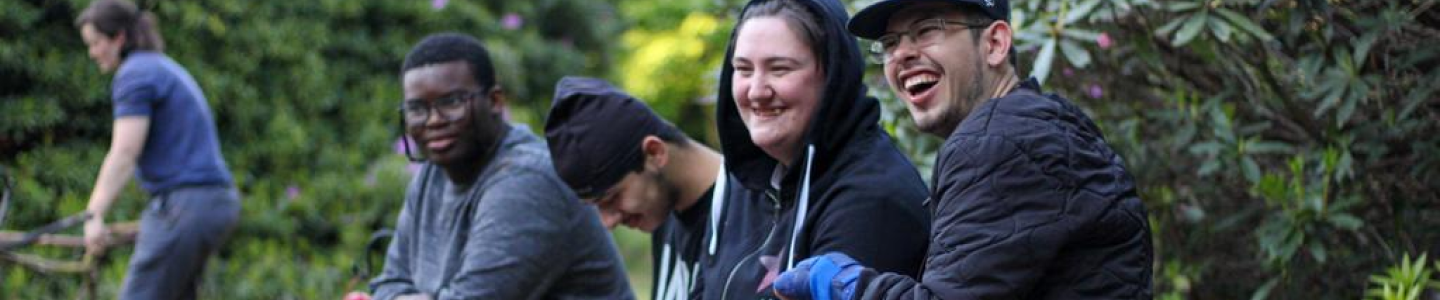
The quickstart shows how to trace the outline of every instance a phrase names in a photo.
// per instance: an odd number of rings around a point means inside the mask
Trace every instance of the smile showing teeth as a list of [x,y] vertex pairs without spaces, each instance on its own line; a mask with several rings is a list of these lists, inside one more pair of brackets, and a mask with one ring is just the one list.
[[940,79],[936,76],[931,74],[920,74],[908,78],[904,80],[903,85],[905,89],[913,94],[920,92],[934,85]]
[[772,108],[770,109],[754,109],[755,113],[762,116],[778,116],[785,110],[781,108]]

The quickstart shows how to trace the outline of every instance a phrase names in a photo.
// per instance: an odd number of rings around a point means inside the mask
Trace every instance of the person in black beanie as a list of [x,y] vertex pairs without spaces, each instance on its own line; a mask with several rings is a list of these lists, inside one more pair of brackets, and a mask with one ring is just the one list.
[[544,130],[557,173],[584,200],[598,206],[603,224],[612,229],[619,224],[651,233],[655,273],[654,299],[689,299],[702,250],[711,202],[721,198],[725,189],[720,153],[687,137],[676,127],[662,119],[640,101],[600,79],[567,76],[557,84],[553,104]]

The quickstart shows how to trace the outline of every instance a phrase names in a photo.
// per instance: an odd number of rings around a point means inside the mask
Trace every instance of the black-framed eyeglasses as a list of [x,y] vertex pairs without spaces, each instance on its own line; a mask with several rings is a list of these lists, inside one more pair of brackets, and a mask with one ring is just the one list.
[[439,115],[446,120],[451,121],[455,121],[463,117],[466,111],[466,104],[470,100],[483,96],[484,91],[458,91],[447,96],[430,100],[414,99],[404,100],[401,105],[400,110],[404,124],[413,126],[423,124],[429,119],[431,111],[438,111]]
[[400,134],[407,159],[413,162],[420,162],[427,159],[422,156],[415,156],[412,152],[406,128],[410,126],[419,126],[424,124],[428,119],[432,110],[439,111],[440,116],[449,121],[456,121],[464,116],[468,101],[484,96],[494,87],[476,91],[458,91],[441,98],[430,100],[422,100],[416,99],[404,100],[398,110],[401,116],[399,123]]
[[946,25],[955,25],[965,29],[971,29],[987,27],[994,23],[974,24],[951,20],[937,19],[925,19],[914,23],[905,31],[887,33],[872,42],[869,51],[872,60],[877,63],[884,63],[889,61],[894,51],[905,37],[909,37],[912,43],[917,47],[923,47],[933,45],[943,38],[946,32]]

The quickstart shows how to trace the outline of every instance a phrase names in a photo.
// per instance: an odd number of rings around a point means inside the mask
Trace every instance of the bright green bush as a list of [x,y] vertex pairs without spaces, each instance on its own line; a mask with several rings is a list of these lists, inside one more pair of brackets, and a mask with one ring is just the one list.
[[[1432,279],[1432,273],[1436,270],[1428,265],[1427,254],[1422,254],[1412,261],[1408,253],[1401,257],[1399,264],[1388,268],[1380,275],[1374,275],[1370,276],[1371,287],[1366,292],[1367,299],[1396,300],[1417,300],[1427,288],[1440,288],[1440,281]],[[1436,268],[1440,268],[1440,262],[1436,262]]]

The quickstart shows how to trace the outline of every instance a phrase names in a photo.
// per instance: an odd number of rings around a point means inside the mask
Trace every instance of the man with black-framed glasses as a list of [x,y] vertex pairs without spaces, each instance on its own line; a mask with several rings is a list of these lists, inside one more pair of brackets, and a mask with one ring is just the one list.
[[554,172],[546,145],[522,125],[510,125],[502,119],[506,96],[497,80],[487,51],[474,37],[448,33],[425,37],[406,57],[401,73],[404,98],[398,110],[405,135],[414,140],[419,149],[406,149],[407,156],[422,155],[425,164],[409,185],[382,272],[369,284],[378,299],[633,299],[623,265],[615,246],[593,206],[582,203]]
[[1152,265],[1154,261],[1148,221],[1134,184],[1120,157],[1107,145],[1098,127],[1080,108],[1061,96],[1043,93],[1036,79],[1021,80],[1017,73],[1008,0],[883,0],[858,12],[848,25],[850,33],[872,41],[872,59],[884,63],[884,76],[898,98],[905,103],[920,130],[947,139],[937,155],[931,197],[927,204],[932,214],[931,242],[920,277],[878,272],[860,265],[843,253],[830,253],[810,258],[780,276],[775,285],[778,296],[793,299],[1152,299]]

